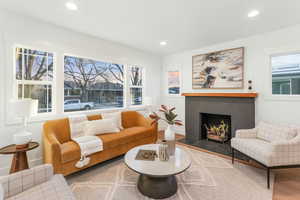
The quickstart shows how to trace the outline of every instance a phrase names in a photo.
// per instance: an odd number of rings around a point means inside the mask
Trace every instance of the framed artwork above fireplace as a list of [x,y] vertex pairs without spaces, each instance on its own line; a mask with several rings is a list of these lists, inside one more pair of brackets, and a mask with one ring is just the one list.
[[193,89],[242,89],[244,85],[244,47],[230,49],[219,51],[203,54],[193,56],[192,61],[192,79]]

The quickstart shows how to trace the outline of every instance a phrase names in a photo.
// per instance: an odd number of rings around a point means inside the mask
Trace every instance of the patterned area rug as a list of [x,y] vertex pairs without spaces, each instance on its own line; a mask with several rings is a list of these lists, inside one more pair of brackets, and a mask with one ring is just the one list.
[[[178,186],[178,190],[177,194],[169,198],[173,200],[239,200],[272,200],[274,177],[275,176],[271,175],[271,189],[268,190],[266,184],[266,171],[236,162],[232,166],[231,161],[214,155],[188,148],[183,146],[178,145],[176,146],[183,149],[188,152],[192,159],[192,165],[187,171],[177,176]],[[95,166],[91,168],[67,177],[67,180],[76,196],[80,200],[147,200],[149,199],[138,192],[136,185],[138,175],[126,167],[121,158],[116,160]]]

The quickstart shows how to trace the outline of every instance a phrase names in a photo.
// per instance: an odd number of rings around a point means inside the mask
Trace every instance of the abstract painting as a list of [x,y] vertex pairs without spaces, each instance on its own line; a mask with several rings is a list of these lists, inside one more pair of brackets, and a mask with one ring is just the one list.
[[168,94],[171,95],[179,95],[180,93],[180,73],[177,69],[176,71],[168,71]]
[[206,54],[196,55],[192,57],[193,64],[192,68],[193,70],[192,75],[192,79],[193,89],[203,89],[207,88],[216,89],[239,89],[243,88],[244,54],[244,47],[239,47],[241,48],[237,48],[208,53]]

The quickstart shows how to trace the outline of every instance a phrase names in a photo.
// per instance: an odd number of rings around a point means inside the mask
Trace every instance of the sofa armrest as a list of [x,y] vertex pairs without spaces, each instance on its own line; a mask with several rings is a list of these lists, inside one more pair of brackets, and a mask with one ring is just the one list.
[[148,117],[144,117],[142,114],[138,113],[137,118],[137,126],[141,126],[149,128],[155,128],[156,125],[157,127],[157,123],[152,124],[152,122],[155,120],[152,120],[152,119]]
[[152,133],[154,136],[154,141],[156,142],[158,138],[158,124],[157,122],[153,123],[154,120],[150,119],[152,118],[147,118],[142,115],[143,114],[138,113],[137,117],[136,121],[137,119],[137,124],[135,125],[140,126],[142,126],[148,128],[150,128]]
[[257,128],[252,128],[254,129],[241,129],[236,131],[236,133],[235,137],[238,138],[256,138],[257,132]]
[[43,142],[43,155],[44,163],[48,163],[53,165],[55,174],[56,173],[61,173],[61,145],[60,143],[51,129],[44,125]]
[[53,169],[52,165],[48,164],[44,164],[44,165],[37,166],[30,169],[25,170],[15,173],[6,176],[0,177],[0,182],[2,185],[4,190],[5,198],[8,198],[16,195],[24,191],[42,183],[46,182],[52,178],[53,176]]
[[291,152],[295,153],[295,152],[299,153],[299,162],[300,160],[300,135],[299,135],[294,138],[290,140],[277,141],[271,142],[272,150],[274,152],[280,152],[291,153]]

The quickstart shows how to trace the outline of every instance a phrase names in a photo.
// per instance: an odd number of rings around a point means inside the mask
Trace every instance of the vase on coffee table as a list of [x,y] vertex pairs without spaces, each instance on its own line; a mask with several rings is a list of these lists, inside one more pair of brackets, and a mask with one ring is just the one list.
[[164,135],[164,139],[165,139],[168,146],[168,153],[170,156],[174,155],[176,143],[175,138],[175,131],[174,133],[173,127],[172,125],[168,125],[167,129],[165,131]]

